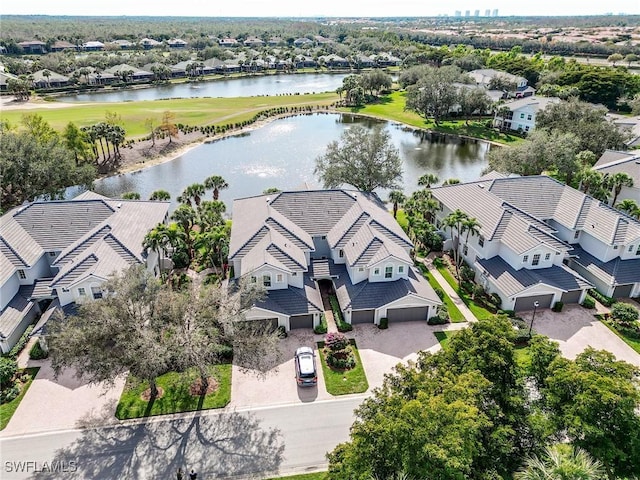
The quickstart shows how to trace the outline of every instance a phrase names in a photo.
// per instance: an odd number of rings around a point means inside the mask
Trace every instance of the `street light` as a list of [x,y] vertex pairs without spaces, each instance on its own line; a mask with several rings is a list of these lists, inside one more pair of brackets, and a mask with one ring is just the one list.
[[539,306],[540,305],[538,301],[535,301],[533,304],[534,309],[530,325],[530,327],[528,335],[531,340],[532,333],[532,330],[535,317],[536,311]]

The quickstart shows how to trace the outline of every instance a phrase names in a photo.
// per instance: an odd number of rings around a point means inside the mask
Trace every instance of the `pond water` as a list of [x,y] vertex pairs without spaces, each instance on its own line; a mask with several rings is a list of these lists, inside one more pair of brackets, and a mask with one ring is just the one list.
[[299,74],[282,74],[235,78],[165,85],[136,89],[127,89],[103,92],[84,93],[57,97],[58,100],[65,102],[119,102],[177,98],[222,97],[226,98],[268,95],[320,93],[330,91],[334,91],[341,85],[346,74],[309,73]]
[[[327,144],[338,139],[343,131],[356,123],[370,128],[375,124],[383,124],[388,131],[403,160],[403,190],[408,194],[418,189],[417,181],[420,176],[428,172],[436,174],[440,179],[457,178],[464,181],[476,180],[487,165],[485,158],[490,146],[487,142],[416,131],[399,124],[375,120],[344,114],[309,114],[277,120],[261,128],[236,136],[199,146],[171,161],[135,172],[107,178],[95,182],[94,190],[109,197],[117,197],[126,192],[137,191],[144,200],[155,190],[164,189],[171,193],[173,202],[187,185],[202,181],[207,177],[215,174],[223,176],[229,184],[229,188],[220,192],[220,199],[226,202],[228,210],[235,198],[262,194],[265,189],[275,187],[283,190],[299,188],[306,182],[316,189],[322,187],[314,172],[316,158],[325,152]],[[376,191],[382,199],[386,199],[388,191]]]

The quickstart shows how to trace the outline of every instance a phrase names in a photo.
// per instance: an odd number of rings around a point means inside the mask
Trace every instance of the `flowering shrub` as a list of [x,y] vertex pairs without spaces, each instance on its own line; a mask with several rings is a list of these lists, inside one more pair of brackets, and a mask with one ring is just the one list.
[[325,345],[329,350],[334,351],[344,350],[349,344],[349,340],[343,333],[337,332],[329,332],[325,337]]

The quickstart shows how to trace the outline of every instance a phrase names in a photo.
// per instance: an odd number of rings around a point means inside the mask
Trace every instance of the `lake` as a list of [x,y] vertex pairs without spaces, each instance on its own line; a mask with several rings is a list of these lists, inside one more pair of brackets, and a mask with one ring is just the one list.
[[[417,179],[426,172],[435,173],[440,179],[457,178],[464,182],[477,179],[487,164],[486,157],[491,145],[482,141],[417,131],[398,124],[345,114],[331,114],[302,115],[277,120],[253,131],[199,146],[171,161],[135,172],[110,177],[95,182],[94,189],[99,193],[116,198],[126,192],[137,191],[144,200],[155,190],[163,189],[171,193],[173,202],[187,185],[201,181],[213,174],[222,175],[230,185],[229,189],[220,192],[220,198],[230,207],[233,199],[260,194],[267,188],[274,187],[284,190],[298,188],[306,182],[316,188],[322,188],[314,173],[316,157],[324,153],[329,142],[340,139],[341,132],[355,124],[371,127],[375,124],[383,124],[388,131],[403,160],[403,190],[408,194],[418,189]],[[386,199],[388,191],[376,191],[382,199]]]
[[346,74],[306,73],[302,74],[278,74],[259,76],[234,78],[187,83],[163,85],[136,89],[127,89],[103,92],[94,92],[60,96],[55,99],[65,102],[118,102],[152,100],[176,98],[222,97],[227,98],[256,96],[261,95],[304,94],[334,91],[341,85]]

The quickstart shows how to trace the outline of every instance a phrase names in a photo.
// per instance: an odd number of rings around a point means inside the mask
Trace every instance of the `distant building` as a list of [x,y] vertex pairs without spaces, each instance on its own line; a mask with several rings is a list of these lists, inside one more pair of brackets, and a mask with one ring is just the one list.
[[39,41],[24,41],[17,44],[23,49],[24,53],[31,54],[42,54],[46,53],[46,43]]
[[465,17],[470,17],[470,10],[466,10],[465,13]]
[[499,14],[499,10],[498,9],[494,9],[493,12],[493,17],[498,17]]
[[461,17],[462,14],[460,10],[456,10],[455,13],[455,17]]
[[477,17],[481,16],[480,15],[480,10],[476,9],[474,12],[474,16]]
[[485,11],[485,15],[486,17],[490,17],[491,15],[491,11],[490,9],[486,9]]

